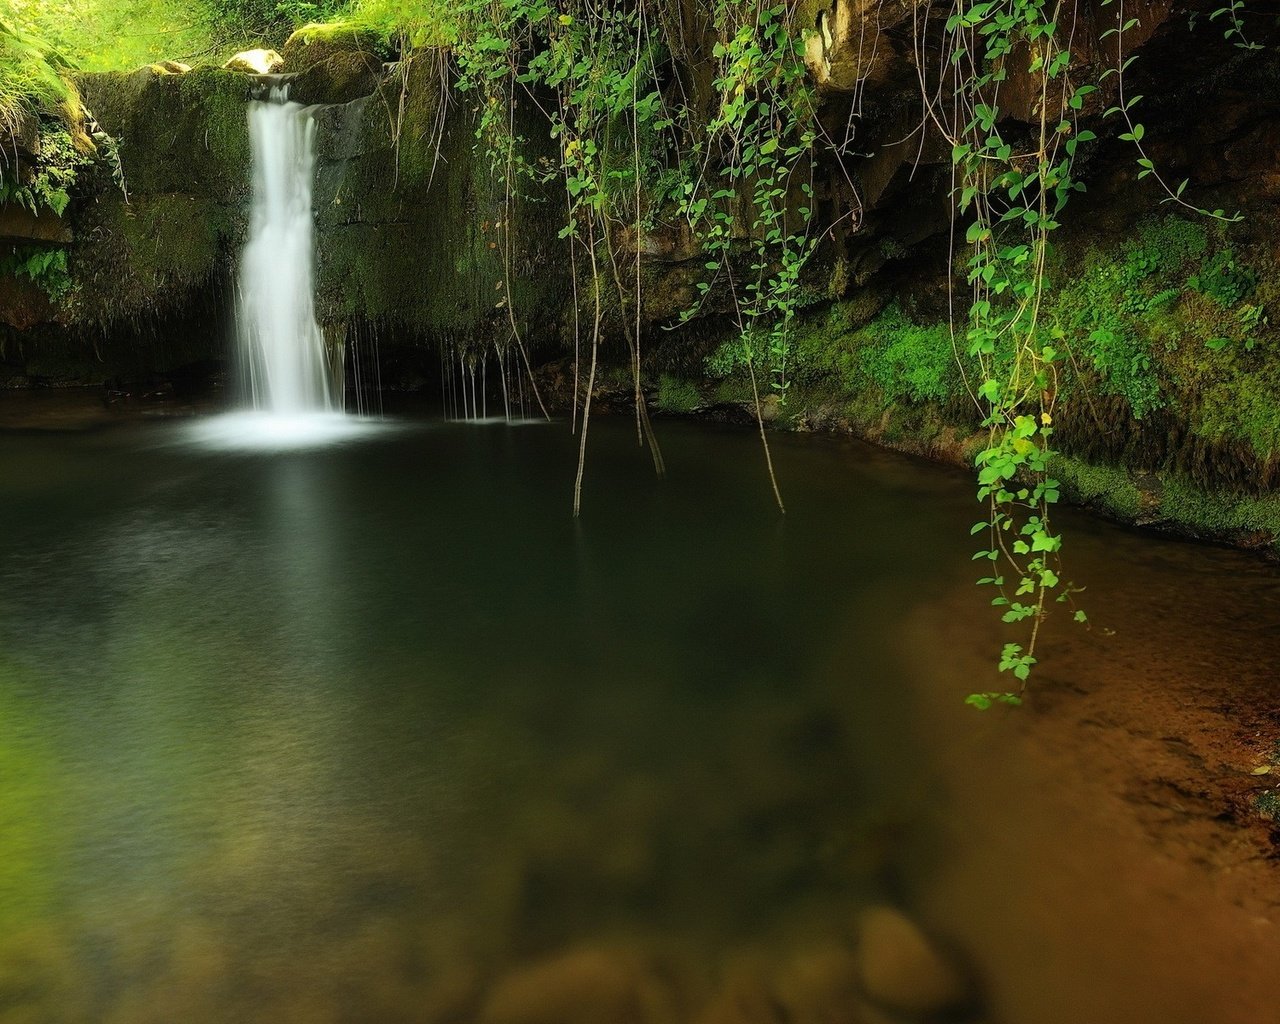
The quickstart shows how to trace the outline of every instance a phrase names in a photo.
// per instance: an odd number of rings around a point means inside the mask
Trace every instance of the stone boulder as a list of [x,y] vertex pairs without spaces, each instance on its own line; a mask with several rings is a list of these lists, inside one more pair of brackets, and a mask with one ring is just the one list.
[[226,70],[258,75],[274,74],[280,70],[284,62],[280,54],[273,49],[256,48],[251,50],[241,51],[228,60],[222,67]]
[[759,976],[754,974],[742,974],[729,979],[695,1019],[695,1024],[786,1024],[789,1019],[785,1010],[776,996]]
[[906,915],[891,907],[881,906],[864,911],[858,926],[859,939],[857,961],[858,978],[864,993],[872,1001],[887,1009],[910,1015],[924,1016],[941,1013],[965,1006],[972,1000],[972,987],[964,975]]
[[653,969],[647,959],[630,951],[599,948],[580,948],[516,971],[497,983],[486,998],[480,1016],[480,1024],[672,1024],[679,1019],[674,994]]
[[[334,53],[323,61],[309,66],[291,77],[289,92],[290,98],[304,104],[344,104],[373,95],[384,81],[382,63],[371,54],[350,51]],[[398,101],[398,96],[391,96],[392,102]]]
[[858,961],[852,950],[841,944],[831,944],[802,951],[790,958],[777,975],[773,986],[778,1002],[785,1009],[784,1019],[795,1024],[863,1024],[860,1010]]
[[291,33],[282,50],[283,70],[290,73],[303,72],[312,67],[322,64],[339,55],[359,55],[365,57],[368,65],[379,67],[386,61],[394,58],[395,54],[379,35],[366,29],[340,23],[323,25],[309,24]]

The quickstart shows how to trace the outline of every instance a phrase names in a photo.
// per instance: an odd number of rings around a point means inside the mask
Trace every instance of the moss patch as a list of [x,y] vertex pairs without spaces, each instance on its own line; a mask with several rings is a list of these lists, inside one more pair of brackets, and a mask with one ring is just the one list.
[[1050,473],[1062,483],[1062,490],[1067,499],[1075,503],[1095,508],[1122,521],[1133,522],[1139,519],[1144,503],[1143,492],[1125,469],[1116,466],[1095,464],[1060,454],[1052,461]]
[[674,414],[688,414],[699,408],[702,404],[701,394],[697,386],[688,381],[678,379],[668,374],[660,375],[655,402],[655,407],[664,412]]
[[1263,497],[1243,497],[1205,491],[1184,478],[1174,477],[1164,482],[1160,513],[1163,519],[1180,530],[1196,535],[1223,539],[1244,540],[1258,546],[1276,545],[1280,537],[1280,495],[1274,494]]

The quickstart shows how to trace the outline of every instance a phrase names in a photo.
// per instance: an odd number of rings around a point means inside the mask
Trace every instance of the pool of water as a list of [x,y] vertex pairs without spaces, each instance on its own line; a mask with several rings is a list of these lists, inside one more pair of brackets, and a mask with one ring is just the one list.
[[[1045,706],[988,717],[961,707],[965,693],[991,687],[1001,632],[971,581],[968,528],[975,511],[967,477],[846,442],[779,436],[773,445],[789,514],[778,516],[751,432],[664,423],[668,478],[658,481],[627,420],[593,425],[581,520],[569,516],[576,444],[566,425],[463,425],[410,418],[342,444],[292,450],[231,451],[192,441],[190,424],[154,423],[80,434],[8,434],[0,451],[0,1021],[484,1021],[489,992],[513,972],[573,950],[622,950],[666,985],[668,1019],[696,1021],[733,971],[782,972],[848,942],[860,908],[884,900],[905,905],[967,961],[994,1023],[1261,1024],[1270,1018],[1280,946],[1275,873],[1236,832],[1188,836],[1186,821],[1162,826],[1120,792],[1128,754],[1143,774],[1144,741],[1098,726],[1117,767],[1092,774],[1073,736],[1048,726],[1113,678],[1159,692],[1164,671],[1211,697],[1223,675],[1273,701],[1280,585],[1275,569],[1247,555],[1159,540],[1069,515],[1071,556],[1098,628],[1050,631]],[[1203,852],[1235,841],[1239,855],[1225,866]]]

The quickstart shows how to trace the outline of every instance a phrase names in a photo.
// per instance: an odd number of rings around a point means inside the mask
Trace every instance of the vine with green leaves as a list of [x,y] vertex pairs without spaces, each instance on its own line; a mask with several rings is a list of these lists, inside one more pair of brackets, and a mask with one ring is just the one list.
[[[1016,679],[1016,688],[970,694],[967,702],[980,709],[1019,703],[1035,664],[1043,624],[1053,604],[1072,604],[1079,589],[1062,578],[1061,538],[1051,519],[1062,485],[1050,475],[1060,370],[1074,340],[1042,317],[1049,283],[1045,270],[1050,240],[1072,195],[1085,189],[1073,171],[1078,148],[1098,137],[1079,123],[1091,97],[1112,77],[1115,101],[1101,116],[1124,121],[1118,139],[1135,147],[1139,180],[1152,177],[1165,194],[1163,200],[1229,223],[1240,217],[1195,206],[1184,197],[1188,181],[1170,187],[1143,146],[1145,128],[1133,115],[1143,96],[1126,92],[1125,73],[1137,58],[1125,52],[1125,38],[1139,23],[1125,15],[1124,0],[1102,0],[1102,8],[1113,7],[1115,24],[1101,33],[1102,46],[1114,39],[1115,64],[1102,71],[1097,82],[1072,83],[1071,40],[1079,10],[1058,0],[959,0],[947,20],[948,58],[957,114],[950,121],[938,110],[933,118],[952,144],[956,213],[964,220],[965,274],[972,293],[962,339],[972,370],[966,382],[983,413],[988,442],[976,457],[980,498],[988,513],[972,530],[987,542],[973,557],[992,566],[978,584],[996,591],[991,600],[1006,624],[1026,626],[1023,637],[1003,644],[998,669]],[[1000,102],[1002,85],[1016,72],[1032,83],[1031,117],[1020,132],[1009,130]],[[1226,38],[1247,49],[1237,7],[1216,11],[1214,18],[1230,15]],[[1075,607],[1074,621],[1088,623],[1086,612]]]
[[[988,444],[976,457],[980,500],[986,504],[987,517],[972,529],[988,541],[973,557],[992,566],[979,583],[997,591],[992,600],[1006,624],[1029,623],[1027,639],[1004,643],[998,668],[1018,679],[1018,689],[971,694],[969,703],[983,709],[997,702],[1017,704],[1036,660],[1036,644],[1051,601],[1069,601],[1073,589],[1061,581],[1059,555],[1063,541],[1052,525],[1051,511],[1059,496],[1059,484],[1049,474],[1061,339],[1044,329],[1040,316],[1046,289],[1045,264],[1049,239],[1070,196],[1082,186],[1072,177],[1072,161],[1081,139],[1068,113],[1081,107],[1090,86],[1070,88],[1066,78],[1070,55],[1058,42],[1056,22],[1062,5],[1041,0],[985,0],[958,5],[947,22],[960,119],[945,128],[950,136],[957,187],[956,212],[966,219],[967,277],[972,293],[964,342],[978,378],[968,383],[983,409]],[[1038,120],[1024,139],[1009,139],[1001,126],[1000,89],[1019,43],[1031,54],[1027,74],[1036,81]]]
[[[813,172],[822,142],[814,84],[803,59],[808,27],[797,25],[796,5],[758,0],[716,0],[697,13],[710,54],[691,52],[688,5],[641,0],[626,5],[599,5],[586,0],[469,0],[451,7],[446,26],[461,87],[479,98],[478,135],[509,201],[502,227],[512,224],[510,204],[525,180],[562,185],[575,293],[574,429],[581,399],[581,436],[573,511],[580,511],[586,436],[603,332],[623,328],[634,376],[638,436],[662,463],[648,423],[640,377],[641,236],[656,227],[677,225],[701,254],[705,274],[680,324],[711,311],[730,314],[738,340],[715,354],[720,368],[743,370],[750,379],[770,478],[780,510],[783,506],[765,434],[760,368],[778,402],[786,401],[793,320],[805,299],[804,270],[817,247]],[[957,329],[958,362],[982,414],[988,441],[977,457],[978,495],[989,513],[973,530],[987,541],[974,557],[992,566],[982,578],[1003,621],[1027,632],[1002,646],[998,668],[1017,682],[1005,690],[970,695],[975,707],[1018,703],[1037,660],[1041,629],[1053,604],[1069,604],[1076,622],[1088,621],[1060,567],[1061,538],[1052,521],[1061,486],[1050,474],[1060,375],[1074,340],[1044,316],[1049,242],[1071,197],[1084,187],[1073,172],[1077,149],[1098,137],[1079,123],[1102,89],[1111,89],[1116,101],[1102,116],[1124,121],[1120,139],[1135,146],[1139,178],[1153,177],[1169,201],[1226,221],[1222,210],[1199,210],[1184,197],[1188,182],[1168,185],[1143,146],[1145,131],[1133,114],[1142,97],[1126,92],[1126,37],[1137,25],[1114,0],[1115,24],[1100,39],[1114,41],[1116,62],[1093,82],[1076,82],[1070,45],[1078,10],[1057,0],[958,0],[945,23],[947,56],[944,80],[956,102],[925,110],[952,145],[956,212],[964,224],[965,255],[959,268],[972,290],[966,323]],[[544,112],[558,146],[558,162],[538,166],[525,160],[513,113],[518,92]],[[1007,117],[1001,106],[1001,86],[1015,71],[1033,83],[1032,117]],[[1246,47],[1238,6],[1213,14],[1228,21],[1227,35]],[[585,390],[576,377],[585,360]]]
[[[771,485],[779,509],[785,511],[765,436],[756,364],[761,355],[770,372],[770,386],[782,403],[788,387],[787,369],[795,317],[802,303],[803,270],[815,250],[813,164],[818,137],[816,96],[803,59],[804,38],[793,23],[793,9],[784,4],[756,6],[744,18],[742,6],[722,2],[716,5],[714,23],[719,39],[712,52],[717,62],[714,86],[722,102],[693,145],[694,158],[701,158],[696,175],[684,183],[678,210],[700,239],[711,278],[699,283],[700,305],[682,312],[683,323],[700,313],[702,305],[714,295],[717,280],[726,282],[739,337],[735,355],[749,375]],[[737,251],[744,248],[751,257],[744,276],[736,280]]]
[[[580,511],[588,426],[604,334],[615,331],[627,345],[633,375],[637,438],[652,451],[656,472],[663,473],[663,460],[649,420],[641,373],[644,234],[661,223],[687,232],[703,254],[706,273],[695,304],[680,319],[687,323],[712,303],[727,304],[739,329],[738,361],[750,374],[770,481],[780,509],[782,502],[769,451],[756,366],[767,362],[771,390],[785,401],[790,333],[801,299],[801,273],[814,250],[812,160],[816,140],[816,103],[803,61],[803,37],[789,5],[751,0],[717,0],[705,14],[705,30],[716,38],[707,72],[711,103],[677,66],[681,32],[672,22],[672,4],[597,5],[584,0],[474,0],[452,7],[447,25],[459,88],[477,97],[477,137],[507,201],[500,224],[505,252],[510,244],[511,205],[527,181],[561,184],[566,214],[560,237],[568,244],[576,297],[573,429],[581,429],[573,511]],[[544,113],[559,151],[556,165],[537,165],[524,159],[514,117],[517,92]],[[507,281],[503,290],[514,343],[520,344]]]

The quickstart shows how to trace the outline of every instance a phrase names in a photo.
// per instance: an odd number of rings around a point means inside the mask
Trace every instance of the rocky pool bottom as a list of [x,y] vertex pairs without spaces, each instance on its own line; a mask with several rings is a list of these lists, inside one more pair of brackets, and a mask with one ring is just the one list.
[[193,443],[191,422],[128,423],[80,432],[44,408],[45,427],[1,436],[0,738],[0,1018],[5,1021],[474,1022],[481,1024],[868,1024],[917,1020],[1007,1024],[1254,1024],[1273,1019],[1280,946],[1280,842],[1264,815],[1280,733],[1280,571],[1253,555],[1146,536],[1066,511],[1067,559],[1094,627],[1054,620],[1032,697],[1020,711],[977,714],[961,701],[990,685],[1003,630],[972,583],[968,530],[975,513],[967,476],[842,440],[777,435],[773,449],[790,514],[778,518],[751,432],[661,423],[669,478],[657,481],[628,421],[601,419],[593,429],[581,520],[568,516],[576,447],[567,425],[458,425],[406,414],[373,435],[314,449],[239,452]]

